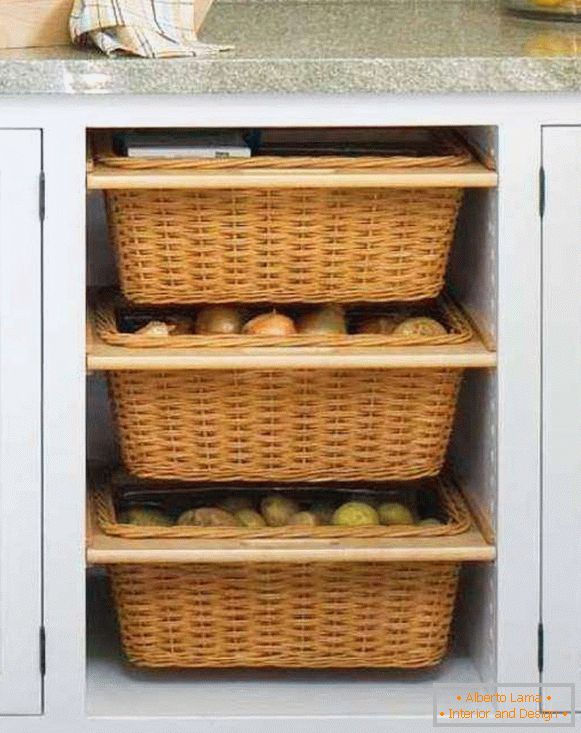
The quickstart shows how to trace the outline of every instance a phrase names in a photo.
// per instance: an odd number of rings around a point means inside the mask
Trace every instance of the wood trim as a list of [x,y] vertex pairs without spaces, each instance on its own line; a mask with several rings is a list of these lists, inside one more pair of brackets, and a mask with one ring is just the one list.
[[111,189],[192,189],[294,188],[495,188],[498,181],[497,173],[487,169],[481,162],[473,162],[460,167],[397,169],[381,171],[376,170],[352,172],[331,169],[287,170],[244,170],[211,172],[190,170],[126,170],[110,168],[102,164],[96,164],[87,176],[88,189],[106,190]]

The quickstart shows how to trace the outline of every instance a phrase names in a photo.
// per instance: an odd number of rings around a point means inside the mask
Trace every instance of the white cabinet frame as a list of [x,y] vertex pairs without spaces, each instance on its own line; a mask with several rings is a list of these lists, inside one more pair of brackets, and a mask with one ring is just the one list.
[[42,708],[42,682],[40,666],[41,584],[41,313],[41,223],[39,212],[39,187],[41,167],[41,134],[39,130],[0,130],[0,714],[26,715],[40,713]]
[[546,127],[543,132],[543,162],[546,186],[546,202],[543,226],[543,514],[542,524],[543,544],[542,573],[543,589],[541,610],[544,632],[544,666],[543,677],[545,681],[575,683],[581,688],[581,297],[581,127]]

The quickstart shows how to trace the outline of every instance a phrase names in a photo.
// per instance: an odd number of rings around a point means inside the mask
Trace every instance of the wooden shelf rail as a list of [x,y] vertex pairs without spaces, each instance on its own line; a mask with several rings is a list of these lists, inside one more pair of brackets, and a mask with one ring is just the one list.
[[473,162],[460,167],[396,169],[381,171],[376,170],[352,172],[337,169],[281,170],[262,169],[212,172],[205,171],[149,169],[145,170],[122,170],[97,163],[87,172],[87,187],[92,190],[123,189],[199,189],[318,188],[495,188],[498,181],[497,172],[487,169],[481,162]]
[[405,562],[428,561],[432,562],[481,561],[491,561],[495,559],[495,547],[485,541],[479,530],[474,527],[464,534],[437,538],[393,538],[381,540],[219,540],[140,540],[112,537],[104,534],[89,511],[87,525],[87,564],[92,565],[157,563],[205,563],[288,562]]
[[311,369],[440,368],[444,367],[461,368],[495,368],[497,361],[496,352],[489,350],[477,334],[469,341],[462,344],[446,346],[372,347],[343,348],[311,347],[274,348],[268,347],[214,349],[202,348],[196,349],[130,348],[105,344],[97,334],[90,313],[87,320],[87,369],[91,371],[136,370],[248,369],[280,369],[307,368]]

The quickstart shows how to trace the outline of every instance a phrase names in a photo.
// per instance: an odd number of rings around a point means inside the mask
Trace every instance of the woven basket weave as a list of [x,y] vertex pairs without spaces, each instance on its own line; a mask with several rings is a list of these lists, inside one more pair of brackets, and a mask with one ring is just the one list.
[[[122,290],[129,300],[141,304],[244,302],[334,302],[413,300],[437,296],[443,287],[447,261],[463,191],[455,187],[445,189],[317,188],[252,188],[250,181],[248,189],[111,190],[106,193],[110,233],[117,255]],[[248,159],[208,160],[163,160],[133,159],[106,153],[95,157],[101,165],[147,173],[150,169],[181,169],[201,172],[299,170],[358,172],[411,168],[459,168],[473,159],[468,150],[454,136],[433,133],[432,154],[348,157],[326,156],[259,156]]]
[[329,189],[272,190],[116,190],[107,192],[108,219],[119,266],[121,288],[128,299],[136,303],[249,302],[292,302],[414,300],[437,296],[443,287],[446,267],[462,195],[462,189]]
[[313,564],[249,564],[119,565],[109,569],[125,654],[131,663],[146,667],[182,667],[421,668],[438,664],[447,649],[460,565],[447,563],[347,563]]
[[[106,344],[135,348],[169,348],[290,347],[327,347],[331,348],[393,346],[443,346],[465,343],[473,336],[473,330],[468,320],[461,310],[449,297],[445,296],[438,302],[418,310],[418,314],[426,315],[434,318],[446,327],[447,333],[435,336],[409,335],[355,334],[357,333],[315,335],[301,334],[290,336],[262,336],[241,334],[231,335],[182,335],[163,337],[156,337],[120,331],[117,323],[114,297],[106,297],[95,311],[95,324],[98,335]],[[375,307],[363,310],[351,309],[347,310],[347,319],[350,324],[359,322],[366,316],[383,315],[391,309]],[[284,313],[294,314],[287,308]],[[158,318],[163,321],[163,312]]]
[[110,373],[109,382],[119,429],[123,461],[128,471],[137,477],[190,480],[230,480],[307,481],[369,479],[390,480],[419,478],[440,473],[451,430],[463,369],[403,370],[321,370],[185,371],[157,372],[119,371]]
[[[132,539],[240,539],[380,539],[402,537],[430,537],[453,536],[466,532],[471,527],[471,516],[460,491],[449,478],[439,477],[425,484],[438,493],[438,513],[443,524],[433,526],[416,525],[366,526],[359,527],[321,526],[311,527],[293,526],[254,528],[243,527],[149,526],[132,525],[119,522],[115,506],[116,492],[111,483],[107,483],[91,493],[91,501],[95,517],[102,531],[107,535]],[[341,497],[336,504],[352,499],[348,492],[330,488],[325,490],[328,494]],[[196,499],[200,491],[191,493],[191,506],[201,505]],[[373,490],[381,501],[381,487]],[[298,491],[293,497],[298,500],[305,499]],[[222,497],[231,495],[232,491],[224,490]],[[167,496],[172,497],[172,488],[167,488]],[[179,499],[184,505],[183,490]],[[262,496],[273,491],[263,490]],[[205,501],[204,505],[211,506],[212,502]],[[411,494],[414,489],[407,489]]]

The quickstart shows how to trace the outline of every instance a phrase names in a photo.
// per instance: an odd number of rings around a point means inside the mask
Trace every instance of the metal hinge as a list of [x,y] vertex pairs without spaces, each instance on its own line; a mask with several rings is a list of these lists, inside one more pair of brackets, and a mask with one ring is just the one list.
[[44,677],[46,673],[46,634],[45,627],[41,626],[39,630],[40,661],[40,671],[42,676]]
[[544,628],[542,623],[538,623],[538,670],[542,673],[544,669]]
[[46,183],[45,174],[42,170],[39,175],[39,213],[40,219],[43,223],[45,219],[46,203]]
[[543,167],[541,167],[539,173],[539,207],[540,217],[543,218],[545,212],[546,198],[546,176],[545,171]]

